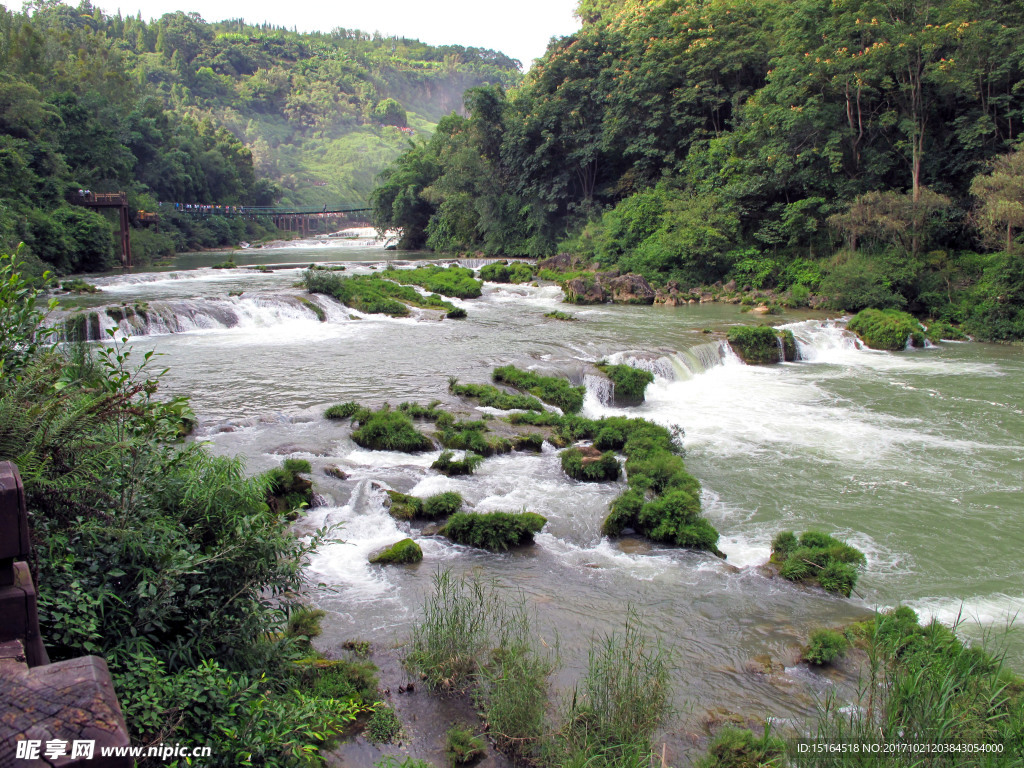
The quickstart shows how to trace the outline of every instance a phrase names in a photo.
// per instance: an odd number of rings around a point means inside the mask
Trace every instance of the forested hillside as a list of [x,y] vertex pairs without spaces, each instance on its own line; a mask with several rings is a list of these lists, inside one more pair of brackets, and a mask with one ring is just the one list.
[[471,116],[446,118],[432,139],[420,143],[386,171],[374,199],[378,225],[403,227],[406,245],[513,255],[549,255],[565,249],[606,267],[636,272],[661,285],[676,280],[683,288],[736,279],[738,286],[783,292],[795,303],[825,300],[832,308],[895,307],[963,324],[985,338],[1010,339],[1024,337],[1024,272],[1015,235],[1024,223],[1024,158],[1013,154],[1024,122],[1024,9],[1019,3],[924,0],[581,0],[578,13],[585,23],[579,34],[556,41],[518,89],[485,88],[466,97]]
[[[126,190],[133,210],[156,211],[158,201],[200,204],[317,205],[366,199],[379,169],[403,151],[412,135],[428,132],[440,116],[459,106],[464,89],[486,83],[514,84],[519,78],[518,63],[497,52],[456,46],[436,47],[344,29],[322,34],[304,34],[232,21],[208,24],[195,14],[173,13],[153,21],[109,15],[85,0],[76,8],[50,1],[32,5],[29,13],[0,9],[0,244],[11,247],[23,241],[22,258],[66,272],[102,270],[116,264],[113,224],[96,212],[68,204],[81,187],[96,192]],[[212,217],[199,221],[169,213],[164,206],[160,232],[139,228],[131,233],[136,261],[177,250],[229,244],[268,233],[260,224]]]

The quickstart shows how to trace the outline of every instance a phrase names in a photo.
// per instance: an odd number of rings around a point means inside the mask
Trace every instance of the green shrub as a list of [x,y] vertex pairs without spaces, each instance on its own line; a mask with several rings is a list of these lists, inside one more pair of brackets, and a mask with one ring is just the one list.
[[820,665],[826,665],[845,655],[848,644],[846,637],[838,631],[827,629],[818,629],[811,633],[807,647],[803,650],[803,658],[811,664]]
[[654,381],[654,375],[650,372],[625,365],[598,364],[598,368],[608,376],[614,384],[614,398],[617,405],[637,405],[644,402],[644,394],[647,386]]
[[457,513],[461,510],[463,503],[463,497],[457,492],[443,492],[426,498],[423,502],[422,516],[427,519],[436,520]]
[[469,727],[454,725],[446,732],[445,745],[445,753],[452,765],[465,765],[473,762],[483,756],[486,752],[486,742],[481,736],[475,735]]
[[807,531],[798,538],[793,532],[781,532],[773,538],[771,562],[780,566],[780,576],[788,580],[817,584],[828,591],[849,597],[856,585],[858,568],[866,563],[865,555],[855,548],[824,533],[815,531]]
[[613,451],[608,451],[596,457],[587,455],[579,448],[571,448],[561,452],[561,464],[564,472],[574,480],[593,482],[614,481],[618,479],[621,472],[621,466]]
[[325,412],[325,418],[337,420],[352,418],[356,416],[365,409],[353,400],[345,403],[332,405]]
[[483,460],[482,456],[468,452],[464,454],[463,460],[454,460],[454,453],[451,451],[443,451],[440,455],[438,459],[431,464],[431,468],[436,470],[447,476],[467,475],[472,474]]
[[304,473],[309,474],[312,470],[312,466],[308,460],[302,459],[289,458],[284,460],[282,464],[283,467],[286,471],[294,473]]
[[847,327],[861,338],[867,346],[873,349],[896,351],[905,349],[909,341],[915,347],[924,346],[925,332],[919,322],[909,314],[893,309],[882,310],[872,309],[864,309],[850,320]]
[[383,703],[377,703],[366,724],[364,733],[369,741],[375,743],[389,743],[394,741],[402,732],[401,722],[393,709]]
[[706,754],[696,762],[696,768],[765,768],[769,766],[781,766],[786,750],[786,743],[781,739],[771,736],[767,726],[762,737],[757,737],[750,731],[726,726],[717,733],[709,746]]
[[571,385],[567,380],[557,377],[542,376],[531,371],[525,371],[510,365],[495,368],[492,375],[495,382],[507,384],[518,389],[528,391],[543,401],[556,406],[566,413],[577,413],[581,410],[585,395],[585,387]]
[[735,353],[748,365],[763,365],[781,362],[780,355],[779,332],[768,326],[738,326],[729,329],[727,335],[728,342]]
[[411,453],[433,449],[433,443],[429,438],[416,430],[409,416],[399,411],[393,411],[386,407],[381,410],[366,415],[360,419],[359,426],[351,435],[353,441],[358,445],[368,449],[406,452]]
[[450,517],[440,533],[457,543],[495,551],[506,551],[515,547],[533,543],[533,538],[546,524],[546,518],[536,513],[526,512],[499,512],[475,513],[458,512]]
[[968,339],[968,336],[958,328],[951,324],[941,321],[935,321],[930,323],[927,329],[926,335],[929,341],[933,343],[938,343],[943,340],[963,341]]
[[462,319],[467,318],[468,314],[466,310],[460,307],[456,307],[446,313],[446,317],[450,319]]
[[422,550],[418,544],[410,538],[406,538],[370,557],[369,562],[376,564],[408,564],[420,562],[423,558]]

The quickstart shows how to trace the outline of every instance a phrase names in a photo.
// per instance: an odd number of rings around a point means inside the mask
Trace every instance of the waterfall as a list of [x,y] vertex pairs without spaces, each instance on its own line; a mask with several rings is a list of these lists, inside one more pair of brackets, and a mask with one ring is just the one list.
[[608,407],[613,405],[614,401],[614,383],[609,379],[603,376],[589,374],[584,375],[584,382],[588,395],[592,395],[600,405]]
[[776,337],[779,354],[779,363],[785,362],[785,352],[784,343],[781,335],[777,333]]
[[61,341],[78,340],[94,341],[108,339],[107,329],[114,329],[117,333],[132,336],[147,336],[173,334],[199,330],[214,330],[241,327],[267,327],[291,321],[319,321],[337,323],[349,321],[348,312],[340,303],[320,295],[301,296],[281,294],[127,303],[120,305],[107,305],[62,315],[55,320]]
[[781,329],[790,330],[794,335],[798,360],[809,361],[822,360],[845,357],[862,349],[862,344],[853,333],[846,329],[844,320],[809,320],[782,325]]

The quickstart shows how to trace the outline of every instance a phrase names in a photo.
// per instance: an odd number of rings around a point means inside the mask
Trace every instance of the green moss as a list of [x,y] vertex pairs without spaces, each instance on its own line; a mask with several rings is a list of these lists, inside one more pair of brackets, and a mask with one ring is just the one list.
[[389,514],[396,519],[408,521],[421,516],[423,509],[423,503],[420,498],[391,490],[387,490],[386,493],[390,499]]
[[598,364],[597,368],[607,375],[614,385],[614,400],[617,405],[638,405],[644,403],[644,395],[646,388],[654,379],[654,375],[647,371],[624,365]]
[[370,562],[376,564],[410,564],[422,561],[423,557],[422,550],[418,544],[410,538],[406,538],[370,557]]
[[[727,339],[734,352],[748,365],[763,365],[781,362],[779,340],[783,338],[783,353],[785,349],[785,332],[780,332],[770,326],[739,326],[728,329]],[[795,360],[795,340],[793,340],[793,357]],[[788,338],[793,339],[790,332]]]
[[410,453],[433,449],[433,443],[429,438],[416,430],[410,417],[399,411],[394,411],[386,406],[381,410],[363,415],[359,420],[359,426],[352,434],[352,440],[362,447],[373,450],[384,450]]
[[792,581],[816,584],[829,591],[849,597],[857,582],[857,569],[866,563],[865,555],[855,548],[828,535],[817,531],[807,531],[798,538],[793,532],[782,532],[773,539],[771,561],[780,567],[780,576]]
[[439,458],[432,463],[431,468],[436,470],[448,476],[466,475],[472,474],[483,460],[482,456],[467,451],[462,460],[454,460],[454,453],[451,451],[445,451],[440,454]]
[[457,513],[451,516],[445,526],[441,529],[441,533],[456,543],[496,551],[505,551],[515,547],[533,543],[533,538],[546,524],[546,518],[536,513],[526,512],[513,513],[497,511],[484,513]]
[[545,313],[544,317],[561,321],[576,321],[576,318],[570,314],[558,310]]
[[304,307],[308,309],[317,317],[320,322],[326,322],[327,318],[327,314],[320,306],[306,298],[301,296],[297,297],[297,299]]
[[826,665],[845,655],[849,643],[846,637],[838,631],[827,629],[818,629],[811,633],[807,647],[803,650],[803,658],[811,664],[819,665]]
[[544,439],[543,435],[538,433],[526,433],[517,435],[514,439],[513,443],[515,450],[524,451],[541,452],[543,447]]
[[872,349],[897,351],[905,349],[909,339],[912,346],[919,347],[924,346],[925,334],[924,329],[917,320],[907,313],[892,309],[881,310],[873,309],[864,309],[850,320],[847,327],[859,336],[864,343]]
[[543,376],[531,371],[520,370],[511,364],[494,369],[492,376],[495,382],[507,384],[518,389],[527,391],[543,401],[558,407],[566,413],[577,413],[581,410],[585,395],[585,388],[581,386],[573,386],[565,379],[557,377]]
[[491,385],[471,384],[459,384],[453,380],[448,389],[454,394],[458,396],[477,400],[481,406],[496,408],[502,410],[523,410],[544,411],[543,405],[537,398],[527,395],[506,393]]
[[304,274],[304,285],[309,292],[329,295],[351,308],[369,314],[385,314],[398,317],[410,315],[409,306],[439,310],[450,314],[458,308],[435,294],[424,295],[413,288],[399,284],[381,275],[363,275],[347,276],[316,270],[307,270]]
[[482,290],[482,282],[475,279],[473,270],[456,266],[444,267],[432,266],[409,269],[395,269],[390,264],[383,274],[386,279],[406,285],[418,285],[429,291],[446,296],[464,299],[480,297]]
[[571,448],[561,452],[561,463],[563,470],[567,475],[575,480],[593,482],[614,481],[618,479],[621,472],[621,466],[613,451],[608,451],[600,454],[596,449],[586,452],[579,448]]

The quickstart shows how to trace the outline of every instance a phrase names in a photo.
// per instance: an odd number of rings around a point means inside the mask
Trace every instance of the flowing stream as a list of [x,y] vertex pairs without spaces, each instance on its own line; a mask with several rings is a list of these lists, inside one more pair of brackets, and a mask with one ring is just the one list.
[[[218,453],[247,455],[250,472],[263,471],[289,456],[310,459],[317,491],[327,502],[308,513],[309,525],[340,523],[343,541],[324,547],[310,564],[319,605],[329,611],[324,639],[328,644],[356,637],[391,644],[408,636],[436,568],[476,571],[524,592],[550,644],[558,640],[564,664],[557,681],[565,686],[579,674],[591,636],[621,627],[628,606],[635,606],[676,651],[679,716],[668,738],[699,732],[706,711],[719,709],[749,717],[804,718],[836,679],[794,663],[809,630],[862,618],[869,609],[905,604],[948,623],[963,615],[962,634],[1007,644],[1010,665],[1024,671],[1024,641],[1019,630],[1003,631],[1024,604],[1020,548],[1024,538],[1024,355],[1021,348],[965,343],[894,353],[864,350],[834,317],[804,311],[779,318],[796,336],[801,362],[762,367],[744,366],[722,339],[730,324],[757,322],[735,305],[566,307],[556,286],[486,285],[481,299],[457,301],[469,318],[439,322],[429,312],[402,319],[359,315],[324,297],[311,297],[326,319],[299,300],[301,268],[311,261],[349,263],[349,272],[364,272],[404,253],[301,244],[278,250],[244,251],[237,260],[284,266],[272,272],[209,269],[223,254],[187,255],[173,270],[99,278],[103,293],[66,303],[98,308],[103,327],[133,332],[135,350],[158,350],[166,392],[189,394],[200,421],[199,437]],[[609,542],[598,529],[621,485],[576,483],[564,477],[554,449],[490,458],[472,478],[447,478],[428,469],[437,453],[411,455],[361,450],[349,439],[350,427],[320,417],[327,405],[353,399],[372,405],[449,398],[448,377],[486,383],[493,367],[507,363],[565,374],[583,384],[588,363],[603,358],[654,372],[644,406],[613,409],[609,383],[590,380],[585,415],[633,414],[685,430],[687,468],[703,483],[705,514],[720,531],[727,560],[627,539]],[[368,553],[409,533],[384,510],[382,486],[422,495],[457,489],[475,510],[529,508],[550,520],[534,548],[499,556],[416,535],[426,555],[421,565],[388,569],[367,565]],[[832,532],[866,552],[868,562],[853,599],[845,600],[766,577],[756,567],[768,558],[772,536],[782,529]],[[105,306],[146,301],[148,320],[117,323]],[[788,666],[770,676],[750,671],[748,661],[764,653]],[[574,323],[544,318],[554,309],[570,311]],[[322,473],[332,463],[350,475],[341,481]]]

